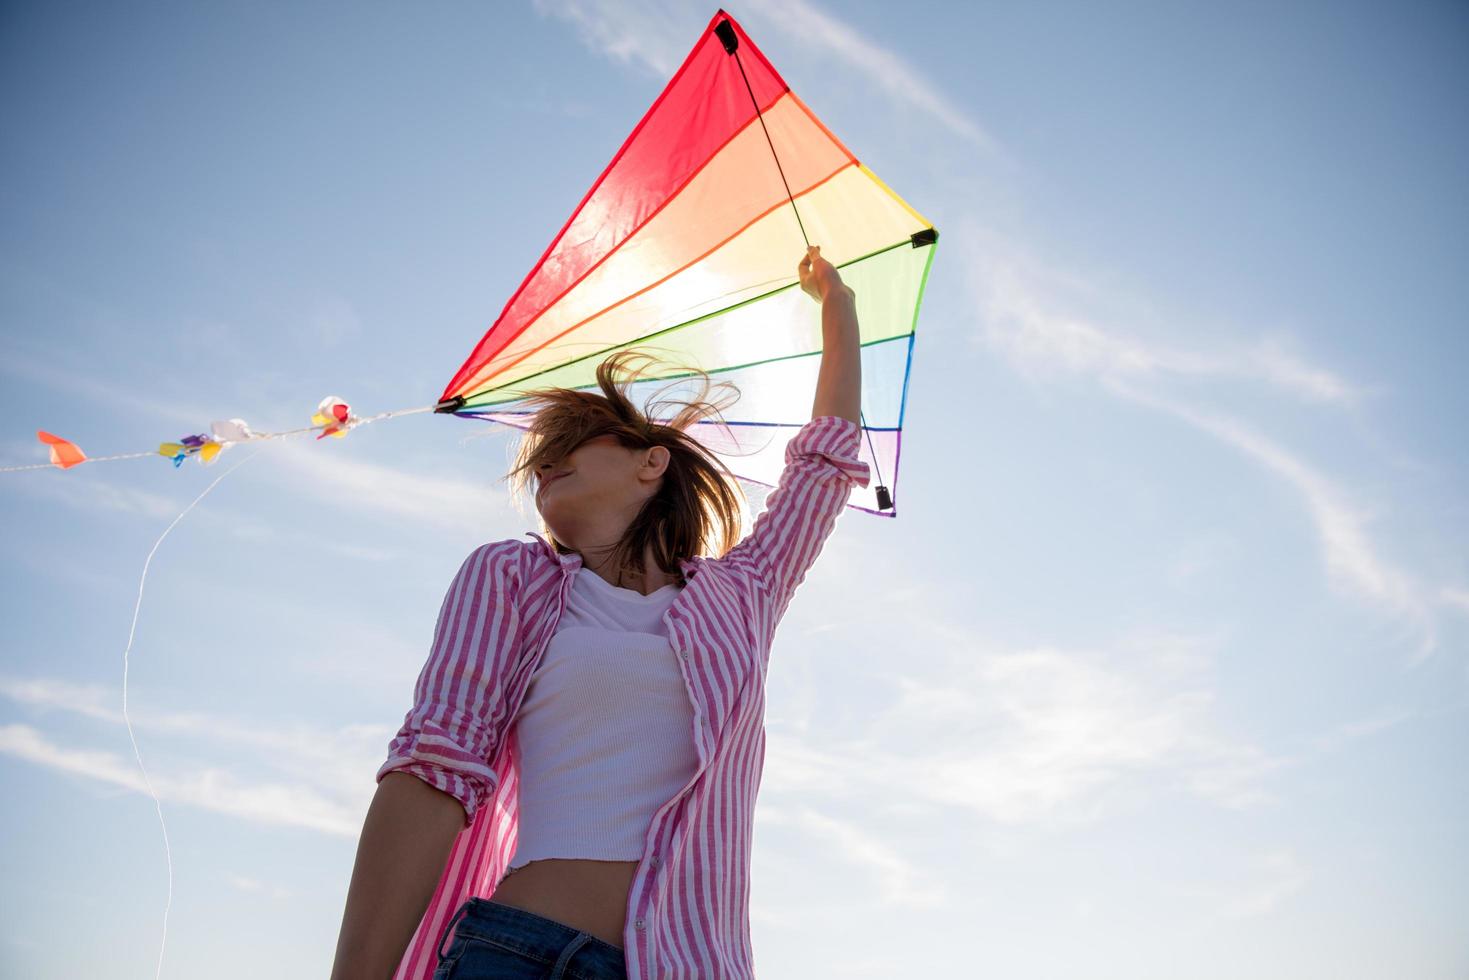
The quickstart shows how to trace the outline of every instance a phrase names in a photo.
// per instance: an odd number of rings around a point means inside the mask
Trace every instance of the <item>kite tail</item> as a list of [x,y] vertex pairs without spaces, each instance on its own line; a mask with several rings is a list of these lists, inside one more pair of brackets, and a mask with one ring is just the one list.
[[399,416],[435,411],[435,405],[388,411],[367,417],[353,415],[347,403],[331,395],[321,402],[312,418],[313,425],[279,432],[255,432],[241,419],[212,422],[213,436],[202,434],[188,435],[176,442],[163,442],[157,450],[104,456],[88,456],[73,442],[43,430],[37,430],[37,438],[49,448],[50,463],[0,466],[0,473],[56,468],[67,469],[86,463],[161,456],[172,460],[176,468],[189,456],[196,456],[202,464],[212,464],[221,452],[228,447],[267,440],[277,440],[314,432],[318,440],[329,435],[342,439],[350,429]]

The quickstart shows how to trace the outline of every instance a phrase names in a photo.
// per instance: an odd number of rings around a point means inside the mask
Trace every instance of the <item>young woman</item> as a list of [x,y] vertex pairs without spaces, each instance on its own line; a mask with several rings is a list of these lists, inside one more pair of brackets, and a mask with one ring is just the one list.
[[653,422],[629,400],[617,374],[642,355],[623,351],[598,367],[599,394],[551,388],[534,394],[537,410],[511,476],[522,488],[535,481],[535,503],[549,537],[486,543],[469,556],[448,591],[411,710],[389,748],[361,837],[336,954],[333,980],[470,980],[474,978],[753,978],[748,909],[753,810],[764,756],[764,677],[775,629],[855,486],[868,484],[868,466],[859,460],[860,350],[853,292],[814,247],[797,267],[802,289],[822,306],[823,351],[811,419],[786,446],[784,472],[748,536],[739,541],[738,498],[724,467],[684,431],[713,408],[701,394],[665,425]]

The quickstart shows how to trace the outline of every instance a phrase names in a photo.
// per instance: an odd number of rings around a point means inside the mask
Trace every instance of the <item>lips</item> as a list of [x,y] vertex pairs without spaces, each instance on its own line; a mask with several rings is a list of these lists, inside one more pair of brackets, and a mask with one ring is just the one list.
[[538,493],[542,492],[552,483],[564,476],[569,475],[567,472],[562,472],[554,475],[543,482],[538,490]]

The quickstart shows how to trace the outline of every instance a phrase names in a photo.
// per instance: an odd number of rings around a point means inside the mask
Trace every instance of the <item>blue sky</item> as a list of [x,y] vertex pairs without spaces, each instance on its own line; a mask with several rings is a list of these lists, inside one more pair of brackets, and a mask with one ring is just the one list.
[[[1456,4],[892,4],[757,0],[729,8],[813,111],[942,234],[918,331],[906,420],[900,517],[845,514],[780,630],[770,665],[767,762],[756,820],[752,917],[761,977],[970,974],[1017,978],[1462,977],[1469,971],[1466,740],[1469,730],[1469,500],[1464,445],[1469,173],[1469,10]],[[704,3],[7,5],[0,13],[0,336],[1,466],[45,461],[34,430],[59,432],[95,455],[145,450],[230,417],[272,432],[306,425],[320,398],[340,394],[362,415],[431,403],[714,14]],[[491,426],[423,414],[354,430],[347,438],[235,448],[211,468],[144,459],[0,475],[4,583],[0,633],[0,974],[154,976],[168,917],[162,976],[326,976],[374,771],[409,702],[444,587],[470,548],[535,527],[504,495],[510,436]],[[157,549],[128,659],[128,715],[168,829],[169,853],[122,718],[123,664],[143,562],[162,530],[219,474],[239,463]]]

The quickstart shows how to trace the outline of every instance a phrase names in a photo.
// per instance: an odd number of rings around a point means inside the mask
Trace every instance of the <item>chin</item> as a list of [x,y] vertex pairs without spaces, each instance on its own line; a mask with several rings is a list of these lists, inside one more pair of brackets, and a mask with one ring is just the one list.
[[566,499],[552,499],[538,502],[537,510],[546,527],[555,535],[558,541],[564,542],[576,535],[576,530],[582,523],[581,517],[588,512],[585,501]]
[[565,523],[557,519],[555,508],[551,508],[549,513],[543,509],[539,512],[545,528],[559,541],[566,541],[566,530]]

